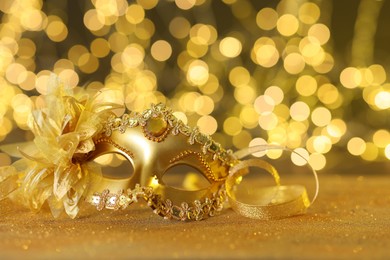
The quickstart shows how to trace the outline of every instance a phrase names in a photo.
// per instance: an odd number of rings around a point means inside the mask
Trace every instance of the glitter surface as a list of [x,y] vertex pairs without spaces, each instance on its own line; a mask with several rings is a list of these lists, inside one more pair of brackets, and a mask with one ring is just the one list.
[[319,199],[305,215],[278,220],[261,221],[245,218],[228,209],[218,216],[199,222],[168,221],[156,215],[145,205],[134,205],[123,211],[98,211],[86,205],[78,218],[73,221],[64,216],[59,219],[53,219],[49,211],[45,208],[38,215],[14,206],[8,201],[0,201],[0,257],[5,258],[91,258],[161,258],[258,258],[316,258],[320,253],[322,258],[389,258],[390,236],[388,232],[390,225],[388,218],[390,214],[390,193],[389,188],[390,180],[383,175],[364,176],[342,176],[329,174],[321,178],[322,188]]

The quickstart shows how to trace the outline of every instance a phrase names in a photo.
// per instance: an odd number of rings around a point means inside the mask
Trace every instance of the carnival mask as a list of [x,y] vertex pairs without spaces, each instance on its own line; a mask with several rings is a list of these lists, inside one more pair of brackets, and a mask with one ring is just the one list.
[[[110,111],[118,106],[108,102],[103,102],[101,96],[108,93],[102,92],[99,97],[77,96],[70,90],[65,88],[56,80],[46,98],[46,108],[33,112],[29,126],[35,136],[32,152],[21,152],[24,157],[9,167],[2,168],[0,174],[0,198],[10,197],[34,210],[39,210],[42,204],[47,201],[54,216],[58,216],[64,209],[72,219],[77,215],[79,202],[84,199],[96,206],[100,211],[104,208],[113,209],[124,209],[142,197],[155,212],[165,218],[185,220],[200,220],[213,215],[222,210],[227,198],[231,207],[244,216],[263,219],[278,218],[303,213],[311,204],[303,186],[280,186],[279,175],[274,167],[261,159],[241,160],[246,156],[261,150],[274,149],[274,146],[253,147],[234,153],[223,148],[210,137],[186,125],[174,116],[171,110],[162,104],[153,105],[141,113],[129,113],[117,118]],[[275,187],[265,189],[263,193],[271,194],[271,199],[264,204],[246,204],[237,199],[234,191],[249,167],[261,167],[275,178]],[[196,190],[178,189],[165,183],[164,176],[173,167],[178,165],[190,166],[200,172],[208,180],[209,186]],[[114,153],[124,156],[132,164],[132,174],[126,177],[114,176],[107,176],[101,173],[101,167],[92,161],[101,155]],[[318,193],[318,182],[316,174],[313,169],[317,187],[312,203]]]
[[[125,190],[130,187],[134,187],[138,184],[142,187],[152,187],[151,197],[147,199],[151,207],[155,209],[157,213],[165,217],[171,217],[183,219],[202,219],[206,214],[212,215],[221,209],[223,203],[220,190],[228,175],[229,168],[234,162],[233,156],[209,137],[199,132],[197,128],[193,129],[184,124],[173,115],[171,111],[162,104],[157,104],[141,113],[126,114],[119,118],[112,117],[108,119],[103,132],[95,141],[95,149],[88,158],[90,160],[107,153],[117,153],[122,155],[133,165],[133,173],[130,177],[119,180],[115,178],[105,178],[101,186],[112,191],[118,191]],[[209,187],[194,191],[178,189],[165,184],[163,179],[164,175],[171,168],[178,165],[187,165],[199,171],[209,182]],[[109,208],[118,208],[125,207],[132,201],[123,197],[123,194],[119,195],[112,194],[104,200],[97,195],[93,196],[93,203],[102,208],[102,201],[108,201],[105,206]],[[149,194],[143,194],[146,198]],[[201,207],[196,209],[196,205]]]

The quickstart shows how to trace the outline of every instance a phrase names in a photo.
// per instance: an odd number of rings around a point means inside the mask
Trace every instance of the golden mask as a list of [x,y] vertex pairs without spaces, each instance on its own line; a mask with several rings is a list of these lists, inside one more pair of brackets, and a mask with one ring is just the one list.
[[[162,104],[157,104],[141,113],[125,114],[121,118],[111,117],[106,124],[103,133],[95,141],[95,149],[89,156],[89,161],[106,153],[118,153],[125,157],[133,167],[133,173],[130,177],[123,179],[109,178],[105,177],[101,183],[101,187],[113,191],[119,191],[134,187],[138,184],[143,187],[153,187],[153,198],[147,199],[151,206],[161,215],[165,217],[196,219],[201,219],[218,211],[222,208],[223,194],[220,190],[228,175],[229,169],[234,162],[231,152],[225,150],[210,137],[199,132],[197,128],[192,129],[179,120]],[[194,191],[174,188],[163,182],[164,174],[177,165],[187,165],[198,170],[209,181],[209,187]],[[111,196],[108,200],[108,208],[115,208],[115,202],[120,203],[120,195],[114,198]],[[184,208],[194,209],[193,212],[184,212]],[[101,200],[95,197],[95,204],[99,204]],[[168,204],[174,210],[165,210],[168,206],[164,204]],[[197,207],[198,214],[194,213]],[[125,205],[123,197],[122,204]]]
[[[57,218],[64,210],[72,218],[76,217],[79,211],[79,202],[86,199],[100,210],[104,208],[122,210],[142,197],[155,212],[166,218],[185,220],[200,220],[213,215],[222,210],[227,199],[232,208],[242,215],[252,218],[262,219],[279,218],[303,213],[316,198],[318,191],[318,181],[316,173],[312,168],[316,184],[316,191],[310,203],[305,188],[299,185],[281,186],[278,173],[274,167],[261,159],[253,159],[243,160],[243,158],[256,152],[271,149],[286,149],[272,146],[252,147],[233,153],[224,149],[210,137],[186,125],[175,117],[170,110],[162,104],[154,105],[141,113],[125,114],[121,117],[114,117],[112,112],[119,104],[107,102],[104,96],[109,94],[109,90],[103,91],[92,97],[66,88],[54,77],[45,97],[46,108],[34,110],[28,125],[35,137],[32,143],[13,145],[0,147],[4,151],[14,155],[17,147],[22,157],[10,166],[0,168],[0,199],[9,198],[28,207],[37,212],[44,203],[48,203],[53,215]],[[247,173],[249,167],[258,167],[271,174],[275,181],[275,187],[261,189],[251,195],[254,203],[246,204],[235,195],[236,187]],[[171,168],[179,165],[185,165],[196,169],[208,180],[209,186],[197,190],[179,189],[166,184],[163,178]],[[133,174],[121,179],[121,174],[110,176],[102,174],[101,167],[95,163],[94,159],[102,155],[116,153],[125,157],[132,164]]]

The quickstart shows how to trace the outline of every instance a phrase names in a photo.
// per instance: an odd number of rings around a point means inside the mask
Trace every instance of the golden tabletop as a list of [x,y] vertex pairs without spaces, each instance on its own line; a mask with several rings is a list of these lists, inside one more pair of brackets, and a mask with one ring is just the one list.
[[304,258],[345,258],[382,259],[390,257],[390,220],[390,178],[384,174],[380,175],[339,175],[329,174],[321,176],[321,191],[317,202],[303,215],[277,220],[260,221],[243,217],[228,208],[219,215],[199,222],[184,222],[164,219],[156,215],[144,204],[133,205],[125,210],[114,211],[104,210],[99,212],[85,203],[78,218],[72,220],[64,216],[54,220],[48,209],[44,209],[38,214],[32,213],[23,208],[12,205],[8,200],[0,202],[0,255],[1,259],[42,258],[54,259],[63,258],[110,258],[115,259],[132,258],[136,259],[145,258],[231,258],[287,258],[291,259]]

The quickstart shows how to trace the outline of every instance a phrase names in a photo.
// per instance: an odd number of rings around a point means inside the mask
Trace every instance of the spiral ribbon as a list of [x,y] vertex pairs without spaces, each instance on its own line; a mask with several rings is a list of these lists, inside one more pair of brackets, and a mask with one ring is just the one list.
[[[296,152],[285,147],[274,145],[260,145],[243,149],[234,153],[235,158],[241,161],[230,169],[225,185],[227,196],[231,207],[237,212],[242,215],[250,218],[266,220],[271,219],[278,219],[305,213],[308,207],[316,200],[319,189],[319,185],[318,176],[315,170],[303,156]],[[243,160],[242,159],[254,153],[266,151],[273,149],[283,150],[295,154],[306,161],[307,165],[311,168],[315,182],[315,193],[310,201],[305,186],[297,185],[282,186],[280,183],[280,177],[276,169],[270,163],[258,158]],[[237,198],[235,188],[239,185],[242,179],[248,172],[248,167],[256,167],[264,170],[273,176],[276,185],[272,187],[267,187],[256,190],[256,192],[251,194],[251,201],[256,201],[259,203],[253,204],[244,203]]]

